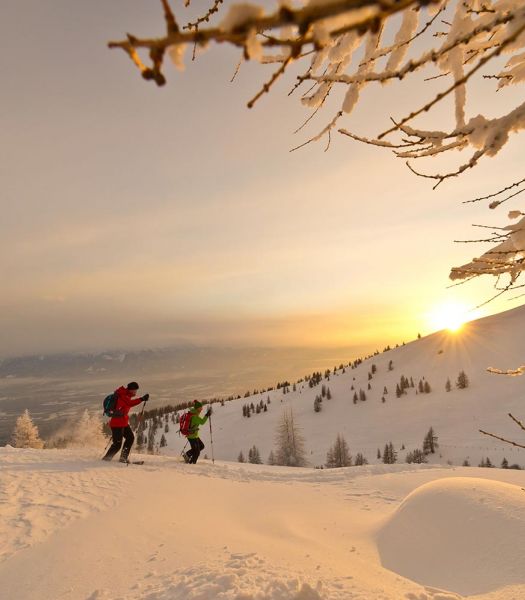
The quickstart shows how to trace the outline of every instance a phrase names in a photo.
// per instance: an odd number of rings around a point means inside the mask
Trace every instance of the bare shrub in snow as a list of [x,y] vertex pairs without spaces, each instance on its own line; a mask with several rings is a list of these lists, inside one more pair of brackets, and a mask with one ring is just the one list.
[[307,465],[306,457],[305,442],[301,432],[295,422],[292,409],[283,411],[277,431],[276,440],[275,464],[285,466],[301,467]]

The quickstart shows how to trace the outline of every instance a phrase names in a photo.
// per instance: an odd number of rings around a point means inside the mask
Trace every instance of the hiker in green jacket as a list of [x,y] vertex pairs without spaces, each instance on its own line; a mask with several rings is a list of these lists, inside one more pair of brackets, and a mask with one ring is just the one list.
[[190,410],[191,417],[190,432],[187,436],[191,449],[184,454],[185,461],[192,464],[196,464],[200,454],[205,446],[199,437],[199,427],[205,424],[212,412],[212,408],[210,405],[204,417],[199,416],[203,409],[201,401],[195,400],[191,409]]

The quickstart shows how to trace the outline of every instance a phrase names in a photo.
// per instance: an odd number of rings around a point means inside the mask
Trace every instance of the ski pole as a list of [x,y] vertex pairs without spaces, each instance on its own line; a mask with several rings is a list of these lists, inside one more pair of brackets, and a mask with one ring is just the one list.
[[211,443],[212,459],[212,464],[214,464],[214,457],[213,438],[212,432],[211,413],[209,417],[210,436]]

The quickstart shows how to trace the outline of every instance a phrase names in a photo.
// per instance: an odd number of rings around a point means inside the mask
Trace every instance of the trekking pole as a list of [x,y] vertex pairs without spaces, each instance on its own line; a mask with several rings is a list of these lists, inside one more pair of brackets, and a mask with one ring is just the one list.
[[214,466],[214,455],[213,440],[212,429],[211,414],[209,417],[210,436],[211,443],[212,459],[212,463]]

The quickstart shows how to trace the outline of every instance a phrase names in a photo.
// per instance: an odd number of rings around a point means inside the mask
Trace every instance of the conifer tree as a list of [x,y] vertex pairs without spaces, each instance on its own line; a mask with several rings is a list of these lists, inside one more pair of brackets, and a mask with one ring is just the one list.
[[462,466],[466,467],[470,467],[471,465],[468,459],[465,459],[462,464]]
[[393,362],[391,359],[389,362],[388,369],[389,371],[393,370]]
[[396,397],[399,398],[401,397],[402,393],[401,389],[399,385],[400,384],[396,384]]
[[331,400],[332,399],[332,395],[329,387],[328,386],[326,393],[326,398],[327,400]]
[[276,434],[276,464],[284,466],[288,466],[301,467],[307,464],[304,438],[294,419],[293,410],[283,410]]
[[469,381],[467,376],[465,372],[462,370],[459,374],[456,383],[456,387],[459,389],[466,389],[469,385]]
[[429,381],[425,381],[424,386],[424,393],[429,393],[431,392],[431,388],[428,382]]
[[238,457],[237,459],[239,463],[246,463],[245,458],[243,453],[242,450],[239,453]]
[[377,459],[380,460],[382,458],[381,455],[380,449],[378,447],[377,452]]
[[44,443],[39,436],[38,427],[33,422],[33,421],[27,409],[17,418],[11,440],[11,445],[16,448],[28,448],[43,449]]
[[276,463],[275,455],[274,454],[273,450],[271,450],[267,460],[268,465],[275,465]]
[[322,403],[319,396],[316,396],[314,402],[314,411],[316,412],[320,412],[322,408]]
[[450,392],[452,388],[452,386],[449,378],[447,378],[446,384],[445,386],[446,392]]
[[355,459],[354,464],[357,466],[363,466],[368,464],[368,460],[365,458],[363,454],[359,452],[356,456]]
[[330,468],[347,467],[352,465],[352,458],[349,452],[348,446],[346,441],[342,435],[338,433],[335,443],[328,451],[326,461],[326,467]]
[[385,398],[386,397],[382,396],[382,403],[383,403],[387,402],[385,400]]
[[359,397],[360,401],[366,401],[366,392],[365,394],[364,390],[360,389],[359,393]]
[[418,389],[419,393],[424,393],[424,384],[422,380],[420,378],[418,385]]
[[415,450],[407,453],[405,461],[410,464],[414,463],[418,464],[427,463],[428,461],[427,457],[423,451],[419,449]]
[[163,433],[160,440],[160,447],[166,447],[167,445],[167,441],[165,436],[164,433]]
[[431,426],[425,437],[423,443],[423,452],[427,455],[431,453],[434,454],[436,450],[439,446],[437,440],[439,440]]
[[248,456],[248,462],[254,464],[262,464],[262,462],[258,448],[254,445],[249,451]]
[[388,391],[386,386],[384,386],[383,394],[386,395],[388,394]]
[[357,392],[354,392],[353,399],[353,403],[356,404],[357,404],[358,399]]
[[501,468],[503,469],[507,469],[509,468],[509,464],[506,458],[504,457],[501,463]]

